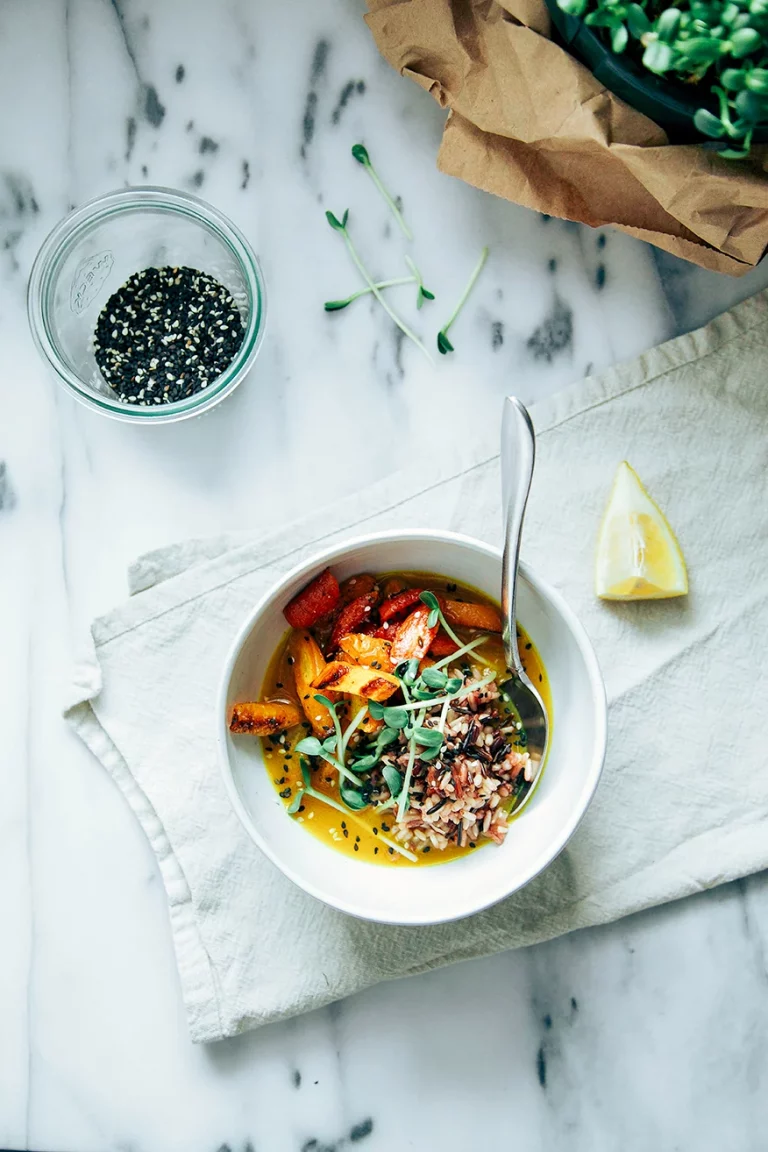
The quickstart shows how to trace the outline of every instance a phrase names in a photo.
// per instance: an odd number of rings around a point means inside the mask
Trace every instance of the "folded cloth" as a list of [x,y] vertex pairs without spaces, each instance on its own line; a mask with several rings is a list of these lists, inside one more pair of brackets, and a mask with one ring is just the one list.
[[[321,904],[295,887],[256,849],[231,809],[219,774],[215,742],[217,686],[227,651],[247,611],[284,572],[319,548],[360,532],[399,527],[444,527],[500,543],[498,431],[436,466],[432,460],[356,494],[318,516],[263,539],[228,538],[173,547],[144,557],[131,571],[132,598],[92,625],[95,657],[79,666],[68,720],[113,777],[141,822],[163,873],[190,1032],[196,1041],[211,1041],[330,1002],[379,981],[542,940],[588,925],[604,923],[768,866],[768,756],[761,723],[768,695],[764,648],[768,630],[768,404],[768,294],[761,294],[705,327],[535,406],[538,458],[523,544],[525,560],[566,596],[593,638],[605,677],[609,702],[609,750],[603,779],[586,818],[561,857],[526,889],[486,912],[460,922],[425,928],[401,928],[360,922]],[[593,598],[593,563],[596,532],[615,466],[628,457],[668,515],[688,559],[692,590],[685,600],[607,605]]]

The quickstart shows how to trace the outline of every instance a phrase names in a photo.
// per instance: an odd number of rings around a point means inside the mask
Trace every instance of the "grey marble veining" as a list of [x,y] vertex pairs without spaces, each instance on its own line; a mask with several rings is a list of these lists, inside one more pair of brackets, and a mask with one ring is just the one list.
[[[500,398],[512,389],[529,401],[703,322],[768,282],[763,267],[736,282],[700,271],[609,230],[591,231],[510,206],[438,173],[434,165],[444,114],[422,90],[393,74],[377,55],[357,0],[299,0],[283,5],[250,0],[0,0],[0,878],[0,1146],[9,1148],[217,1152],[390,1152],[394,1149],[524,1148],[528,1152],[762,1152],[768,1144],[768,881],[762,876],[606,928],[371,990],[332,1008],[203,1050],[187,1040],[161,883],[141,832],[116,790],[60,720],[68,672],[91,618],[125,595],[125,567],[139,552],[175,539],[242,528],[267,529],[318,507],[426,452],[441,452],[499,414]],[[31,261],[46,232],[69,207],[115,187],[145,181],[198,191],[234,218],[259,252],[269,289],[269,332],[255,372],[228,402],[196,422],[150,430],[115,424],[75,405],[55,384],[35,355],[25,320],[25,284]],[[370,300],[326,316],[321,302],[355,290],[356,273],[322,213],[348,209],[360,250],[376,275],[401,275],[406,245],[348,148],[362,139],[402,203],[416,238],[413,253],[438,298],[415,321],[432,342],[484,244],[492,255],[452,335],[457,351],[432,369]],[[409,287],[390,298],[410,314]]]

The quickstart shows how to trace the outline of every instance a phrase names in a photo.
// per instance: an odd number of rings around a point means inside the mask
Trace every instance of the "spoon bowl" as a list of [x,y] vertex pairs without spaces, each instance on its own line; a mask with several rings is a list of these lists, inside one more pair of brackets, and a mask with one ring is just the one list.
[[525,672],[519,651],[516,622],[516,598],[522,529],[535,461],[535,435],[530,417],[524,405],[515,397],[507,397],[504,402],[501,453],[503,496],[505,515],[505,540],[502,567],[502,597],[503,639],[509,676],[500,686],[500,693],[517,716],[525,736],[529,761],[525,770],[525,778],[529,786],[514,810],[517,814],[532,795],[545,763],[549,739],[549,721],[542,697]]

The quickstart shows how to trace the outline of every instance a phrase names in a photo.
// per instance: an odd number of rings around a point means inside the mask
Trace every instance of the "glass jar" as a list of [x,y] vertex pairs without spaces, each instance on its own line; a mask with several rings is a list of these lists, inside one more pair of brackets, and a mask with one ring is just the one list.
[[[172,422],[205,412],[233,391],[249,371],[261,346],[266,318],[265,286],[258,261],[246,238],[222,213],[197,197],[170,189],[146,186],[117,191],[95,199],[63,219],[45,240],[32,268],[28,289],[28,315],[32,334],[39,351],[55,370],[61,383],[82,403],[107,415],[134,423],[157,424]],[[110,296],[133,274],[149,267],[187,266],[209,274],[229,290],[242,316],[244,340],[231,365],[202,391],[174,402],[150,407],[121,402],[99,372],[93,349],[94,330],[100,313]]]

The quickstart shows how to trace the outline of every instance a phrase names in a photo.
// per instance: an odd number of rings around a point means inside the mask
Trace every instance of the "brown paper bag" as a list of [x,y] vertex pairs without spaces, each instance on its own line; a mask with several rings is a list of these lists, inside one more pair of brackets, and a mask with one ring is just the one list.
[[450,113],[437,160],[440,169],[482,189],[541,212],[595,226],[611,225],[703,267],[739,276],[759,262],[768,244],[768,146],[754,147],[748,161],[728,161],[695,145],[669,145],[664,130],[605,89],[582,64],[549,38],[549,16],[540,0],[370,0],[367,20],[382,54],[398,71],[419,83]]

